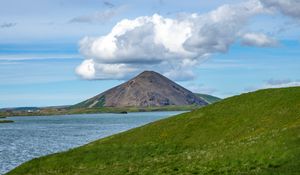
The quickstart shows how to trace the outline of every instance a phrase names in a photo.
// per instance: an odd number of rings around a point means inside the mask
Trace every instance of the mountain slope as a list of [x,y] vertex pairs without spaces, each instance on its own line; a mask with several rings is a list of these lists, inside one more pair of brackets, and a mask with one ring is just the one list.
[[196,95],[200,98],[204,100],[208,103],[211,104],[222,100],[222,99],[211,95],[205,94],[195,93],[195,95]]
[[96,141],[86,145],[69,151],[48,156],[33,160],[20,166],[8,174],[20,174],[24,175],[31,174],[103,174],[107,175],[128,174],[245,174],[299,174],[300,168],[300,87],[263,90],[229,98],[203,108],[149,124],[129,131]]
[[120,85],[106,91],[92,98],[80,103],[73,106],[73,108],[83,108],[106,107],[140,107],[167,106],[171,105],[175,106],[196,105],[203,106],[209,104],[188,90],[179,85],[163,76],[155,72],[151,71],[145,71],[132,79]]

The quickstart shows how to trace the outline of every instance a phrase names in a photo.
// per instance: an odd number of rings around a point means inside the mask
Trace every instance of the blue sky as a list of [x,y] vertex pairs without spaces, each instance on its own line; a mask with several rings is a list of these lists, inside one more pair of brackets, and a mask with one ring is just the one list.
[[[243,19],[233,14],[228,14],[227,8],[236,10],[245,6],[245,1],[219,0],[213,2],[192,0],[176,2],[169,0],[145,1],[136,0],[126,1],[76,0],[71,1],[63,0],[26,0],[22,1],[12,0],[2,0],[0,4],[0,107],[35,106],[49,106],[73,104],[90,97],[125,81],[133,75],[145,69],[153,69],[175,80],[192,91],[226,97],[262,88],[300,85],[300,16],[297,12],[300,7],[299,2],[292,0],[288,0],[296,10],[289,10],[288,5],[281,2],[271,3],[267,0],[261,0],[262,8],[254,12],[250,11]],[[122,43],[129,47],[118,48],[123,52],[113,51],[109,61],[102,56],[106,54],[101,48],[106,44],[101,38],[108,37],[117,23],[128,19],[129,26],[133,25],[135,19],[140,17],[139,26],[132,29],[118,28],[121,31],[130,29],[130,33],[117,33],[115,37],[117,46]],[[176,38],[166,38],[153,29],[163,26],[165,21],[171,21],[170,33],[178,29],[178,36],[187,29],[191,29],[190,35],[198,40],[188,41],[187,37],[183,44]],[[212,14],[220,14],[229,18],[220,18],[221,22],[202,21],[204,17],[214,19]],[[84,60],[92,61],[94,68],[92,74],[86,71]],[[173,42],[190,53],[169,51],[173,48]],[[90,38],[87,42],[80,42],[85,36]],[[96,50],[91,49],[91,44],[95,44]],[[153,53],[153,58],[144,55]],[[103,67],[112,67],[108,72]],[[140,40],[140,38],[150,38],[150,40]],[[215,13],[216,9],[225,7],[219,11]],[[124,50],[124,48],[133,48],[134,50]],[[214,46],[210,43],[222,43]],[[131,45],[136,42],[141,46]],[[205,43],[201,37],[205,35]],[[157,36],[163,39],[157,41]],[[228,28],[229,24],[235,29]],[[154,46],[149,49],[148,45]]]

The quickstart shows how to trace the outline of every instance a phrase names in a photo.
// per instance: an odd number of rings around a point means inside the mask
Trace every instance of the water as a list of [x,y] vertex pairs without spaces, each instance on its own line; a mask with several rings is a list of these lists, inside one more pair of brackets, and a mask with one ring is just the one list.
[[20,117],[10,117],[9,120],[14,120],[16,123],[8,123],[0,124],[0,175],[31,159],[52,153],[63,151],[79,146],[98,139],[136,127],[143,125],[147,123],[181,113],[182,112],[144,112],[142,113],[114,114],[89,114],[77,115],[55,116],[42,116]]

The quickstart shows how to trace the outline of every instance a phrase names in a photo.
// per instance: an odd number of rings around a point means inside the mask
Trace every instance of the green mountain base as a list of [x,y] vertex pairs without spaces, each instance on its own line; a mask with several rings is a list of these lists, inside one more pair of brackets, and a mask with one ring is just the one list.
[[219,98],[211,95],[205,94],[194,93],[196,94],[196,95],[204,100],[208,103],[210,104],[223,100]]

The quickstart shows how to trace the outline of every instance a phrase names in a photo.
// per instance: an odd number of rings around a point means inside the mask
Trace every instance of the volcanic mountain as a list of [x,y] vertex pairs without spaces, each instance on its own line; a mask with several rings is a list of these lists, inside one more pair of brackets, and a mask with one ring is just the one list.
[[106,91],[94,97],[82,102],[75,105],[73,107],[87,108],[104,107],[156,107],[172,105],[177,106],[196,105],[203,106],[208,104],[205,100],[194,94],[190,91],[179,85],[169,79],[158,73],[153,71],[145,71],[137,76],[122,84]]

